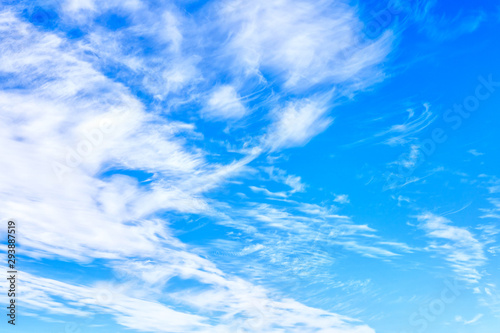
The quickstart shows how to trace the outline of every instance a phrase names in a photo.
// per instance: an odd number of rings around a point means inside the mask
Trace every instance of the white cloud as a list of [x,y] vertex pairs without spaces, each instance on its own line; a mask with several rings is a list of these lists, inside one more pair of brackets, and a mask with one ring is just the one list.
[[[487,187],[488,190],[490,194],[500,193],[500,180],[499,178],[495,176],[491,176],[483,174],[479,175],[479,177],[486,180],[484,181],[483,182],[483,186]],[[492,200],[496,200],[498,199],[494,199]]]
[[288,197],[288,194],[285,192],[272,192],[267,189],[262,187],[250,186],[248,187],[254,192],[258,192],[263,193],[268,196],[275,197],[279,197],[284,198]]
[[[256,287],[238,278],[227,279],[214,272],[205,272],[187,267],[188,262],[178,263],[177,267],[188,273],[182,277],[187,279],[192,273],[199,274],[204,283],[213,284],[215,288],[185,290],[181,292],[169,293],[165,298],[173,300],[175,304],[182,304],[198,309],[197,315],[182,312],[156,300],[154,289],[150,290],[151,294],[137,295],[138,280],[129,280],[127,284],[98,283],[93,286],[75,285],[22,272],[24,302],[27,307],[39,311],[48,311],[53,314],[63,314],[84,317],[95,313],[112,315],[119,324],[130,329],[153,332],[214,332],[227,333],[245,329],[262,332],[274,332],[278,329],[290,332],[317,331],[326,330],[339,333],[374,333],[373,329],[348,317],[309,307],[290,299],[269,299],[269,292],[260,287]],[[159,282],[165,286],[173,268],[169,265],[147,264],[143,262],[129,268],[131,273],[141,272],[143,277],[148,277],[143,281],[150,285]],[[212,325],[208,323],[213,310],[226,313],[218,324]],[[141,291],[147,290],[142,283]]]
[[262,168],[268,174],[270,179],[276,182],[285,184],[292,189],[288,192],[291,194],[298,192],[304,192],[307,185],[303,183],[301,177],[295,175],[287,174],[285,170],[273,166]]
[[[363,25],[354,9],[344,2],[323,2],[314,4],[303,1],[275,0],[267,1],[259,0],[251,4],[240,0],[229,0],[214,4],[218,16],[215,30],[220,38],[226,42],[215,50],[217,54],[216,65],[228,72],[232,78],[236,73],[249,86],[253,86],[266,91],[265,107],[271,111],[272,122],[267,129],[261,143],[264,149],[272,152],[287,148],[302,146],[327,128],[334,120],[328,114],[335,102],[342,96],[352,96],[356,92],[384,79],[384,75],[379,65],[385,60],[391,48],[392,35],[389,30],[377,40],[367,41],[362,31]],[[321,86],[320,92],[313,96],[306,90],[314,86]],[[284,101],[285,92],[293,91],[295,98]],[[230,101],[235,99],[232,93],[230,98],[224,98]]]
[[[11,75],[11,81],[27,88],[0,92],[0,106],[7,111],[2,114],[0,142],[11,156],[0,175],[4,189],[0,211],[9,216],[13,213],[25,223],[25,245],[37,249],[38,255],[59,255],[81,260],[91,257],[113,258],[125,255],[147,255],[154,251],[156,242],[166,236],[158,221],[146,219],[161,208],[194,213],[210,210],[201,194],[224,182],[227,177],[243,171],[254,155],[224,166],[206,164],[203,152],[189,145],[183,134],[195,134],[194,125],[178,122],[173,122],[145,112],[143,105],[129,94],[124,86],[107,78],[81,58],[85,58],[78,48],[73,48],[56,35],[37,31],[8,12],[0,14],[0,30],[6,32],[1,43],[2,50],[0,68]],[[99,174],[111,169],[128,169],[152,174],[150,181],[144,184],[126,175],[103,178]],[[123,242],[130,242],[131,246],[119,246]],[[109,125],[103,130],[103,121]]]
[[341,195],[335,195],[334,200],[334,202],[337,202],[341,204],[346,204],[350,202],[348,195],[344,194],[339,194]]
[[47,278],[43,278],[24,272],[20,272],[23,279],[23,303],[27,307],[33,309],[47,311],[53,314],[65,314],[83,317],[88,316],[93,313],[106,314],[111,314],[119,324],[131,329],[143,331],[158,332],[168,332],[177,331],[181,332],[194,331],[209,327],[207,318],[177,311],[156,301],[148,301],[126,295],[122,290],[114,289],[112,285],[104,285],[91,287],[74,285]]
[[415,168],[418,164],[419,160],[422,156],[421,147],[417,145],[413,144],[410,146],[410,150],[407,155],[402,155],[399,160],[396,161],[391,163],[399,166],[404,170],[406,169],[411,170]]
[[442,41],[456,38],[465,34],[474,32],[482,23],[486,19],[487,15],[484,11],[478,8],[477,10],[471,10],[466,13],[459,11],[454,15],[447,12],[442,12],[436,1],[426,1],[424,2],[406,3],[401,3],[409,14],[409,18],[420,26],[420,31],[425,32],[427,36],[438,41]]
[[423,131],[435,121],[437,117],[430,110],[430,105],[424,102],[422,112],[416,117],[413,109],[409,109],[407,110],[409,114],[407,120],[402,124],[393,125],[387,130],[376,134],[376,137],[384,137],[389,136],[389,138],[385,139],[384,143],[393,146],[398,145],[402,145],[413,142],[415,141],[417,134]]
[[326,82],[333,84],[349,82],[354,86],[363,86],[368,82],[376,82],[383,76],[373,68],[388,55],[390,44],[390,34],[383,35],[379,40],[366,44],[362,42],[362,23],[356,16],[356,12],[346,4],[338,1],[334,3],[322,2],[313,4],[303,1],[274,0],[268,1],[261,0],[250,3],[239,0],[224,1],[219,9],[222,30],[230,36],[226,52],[234,57],[236,64],[244,68],[246,73],[259,74],[269,69],[280,75],[286,86],[301,89],[317,83]]
[[456,316],[454,320],[460,323],[464,323],[462,324],[467,325],[473,324],[480,320],[483,316],[483,314],[477,314],[475,317],[470,320],[466,320],[461,316]]
[[[220,271],[214,263],[190,252],[188,246],[174,237],[167,220],[155,218],[155,214],[164,210],[188,213],[219,214],[202,194],[225,182],[229,177],[246,172],[246,166],[260,154],[258,147],[240,160],[224,165],[207,163],[204,152],[193,144],[185,133],[198,137],[194,124],[170,121],[164,114],[147,113],[143,104],[131,95],[129,89],[105,76],[90,62],[87,52],[98,44],[72,44],[53,33],[42,32],[23,22],[10,12],[1,12],[0,17],[1,46],[0,69],[10,75],[10,81],[20,88],[1,92],[0,144],[10,158],[0,168],[0,180],[3,186],[0,195],[0,214],[21,220],[23,252],[34,258],[47,257],[86,262],[96,259],[112,260],[126,268],[144,264],[143,269],[127,271],[142,273],[133,280],[145,287],[126,291],[107,286],[77,286],[24,273],[25,303],[40,311],[50,309],[60,314],[83,316],[87,314],[86,306],[113,316],[119,324],[132,329],[154,331],[184,331],[233,332],[236,325],[252,326],[262,306],[267,317],[263,324],[261,332],[274,332],[276,327],[289,332],[300,332],[304,329],[372,333],[372,329],[347,317],[308,307],[290,299],[283,299],[264,291],[257,295],[240,291],[254,288],[253,284]],[[174,277],[194,280],[207,286],[201,290],[194,288],[179,298],[185,303],[193,302],[189,294],[199,295],[199,302],[224,313],[213,327],[207,324],[212,314],[199,305],[195,312],[205,311],[205,316],[178,311],[159,301],[152,282],[165,282]],[[304,188],[299,177],[288,175],[283,181],[296,192]],[[93,297],[101,289],[113,295],[110,300],[98,305]],[[183,39],[170,27],[174,52],[181,48]],[[130,68],[143,69],[144,64],[129,57],[125,59]],[[53,169],[54,161],[65,167],[62,182]],[[261,219],[286,217],[288,213],[275,209],[270,217],[261,214]],[[101,131],[102,119],[112,125],[110,131]],[[113,53],[113,44],[99,53],[105,56]],[[128,173],[144,174],[147,180],[140,181]],[[145,257],[156,264],[146,265]],[[273,209],[259,208],[264,214]],[[156,296],[146,301],[145,294]]]
[[274,110],[275,121],[271,125],[267,134],[264,138],[263,145],[271,151],[275,151],[280,149],[305,145],[310,140],[315,136],[324,131],[329,125],[334,120],[326,115],[328,108],[323,102],[311,100],[306,101],[290,102],[284,107]]
[[[335,256],[323,251],[324,246],[338,246],[367,257],[385,259],[397,257],[401,255],[386,248],[387,244],[394,249],[408,252],[409,247],[402,243],[397,246],[393,245],[397,243],[382,242],[376,234],[376,230],[364,224],[354,224],[349,217],[332,214],[336,207],[329,208],[314,204],[302,203],[296,203],[292,201],[287,201],[285,207],[281,207],[274,205],[259,203],[251,203],[249,208],[238,211],[233,210],[225,217],[230,220],[221,221],[222,224],[227,224],[246,232],[250,232],[253,239],[258,239],[265,247],[259,254],[275,263],[286,262],[291,254],[297,255],[304,249],[310,256],[299,256],[300,260],[292,266],[296,267],[301,266],[304,274],[314,273],[318,267],[335,260]],[[301,212],[294,214],[294,210]],[[269,227],[274,232],[269,232]]]
[[479,156],[484,155],[484,153],[479,152],[475,149],[471,149],[467,151],[469,153],[473,155],[474,156]]
[[247,112],[245,106],[241,103],[241,98],[238,94],[233,86],[227,85],[217,87],[213,90],[208,99],[206,108],[204,112],[206,116],[210,118],[226,120],[231,119],[241,119]]
[[400,254],[395,253],[389,250],[375,246],[362,245],[357,242],[347,240],[349,241],[340,241],[342,242],[334,241],[329,242],[332,244],[339,245],[343,247],[348,250],[355,252],[367,257],[376,258],[380,258],[400,256]]
[[378,244],[387,245],[395,248],[407,253],[411,253],[415,251],[416,249],[411,247],[404,243],[399,242],[381,241],[383,242],[378,242]]
[[435,251],[443,255],[446,260],[461,279],[471,283],[476,283],[481,279],[482,275],[477,269],[485,264],[484,246],[481,242],[477,240],[471,232],[464,228],[451,225],[451,221],[443,217],[435,215],[431,213],[426,213],[416,216],[420,222],[419,227],[426,232],[427,237],[442,241],[440,242],[431,242],[429,246],[430,250]]
[[500,219],[500,199],[496,198],[488,198],[488,201],[495,207],[491,208],[485,208],[479,209],[485,213],[480,217],[483,218],[489,218]]

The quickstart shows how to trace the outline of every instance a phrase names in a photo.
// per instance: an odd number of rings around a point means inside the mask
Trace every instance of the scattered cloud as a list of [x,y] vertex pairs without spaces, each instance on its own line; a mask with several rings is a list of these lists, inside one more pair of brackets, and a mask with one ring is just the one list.
[[480,209],[485,213],[480,217],[483,218],[487,218],[500,219],[500,199],[496,198],[488,198],[488,201],[495,207],[491,208],[484,208]]
[[[28,308],[40,311],[50,310],[53,314],[69,314],[82,317],[105,313],[112,315],[119,324],[130,329],[155,332],[189,331],[194,332],[232,332],[236,330],[257,330],[261,332],[273,332],[276,328],[293,332],[300,332],[304,330],[333,330],[337,332],[374,333],[373,329],[350,318],[311,308],[290,299],[274,300],[267,298],[267,292],[262,288],[253,286],[239,279],[229,281],[219,276],[219,281],[211,282],[220,284],[220,288],[180,293],[170,293],[169,298],[197,308],[206,314],[206,317],[185,313],[168,306],[157,300],[145,300],[130,295],[133,285],[99,284],[92,286],[75,285],[41,277],[23,272],[25,281],[24,290],[25,303]],[[227,316],[218,324],[211,324],[208,316],[213,311],[227,312]],[[150,265],[142,265],[141,272],[153,272],[157,275],[163,273],[164,266]]]
[[469,153],[475,156],[479,156],[484,155],[483,153],[479,152],[475,149],[471,149],[467,151]]
[[425,33],[431,38],[438,41],[442,41],[456,38],[462,35],[474,32],[487,17],[486,13],[481,10],[471,10],[466,14],[459,12],[454,15],[449,13],[439,11],[440,6],[437,6],[437,1],[433,0],[431,1],[416,2],[411,10],[413,19],[419,23],[420,31]]
[[204,113],[210,118],[226,120],[231,119],[241,119],[247,112],[246,107],[242,104],[240,96],[236,92],[235,88],[229,85],[223,85],[225,86],[220,86],[214,89],[207,101],[207,105]]
[[335,195],[334,199],[334,203],[335,202],[342,204],[346,204],[350,202],[348,195],[344,194],[339,194],[341,195]]
[[473,324],[479,321],[483,316],[483,314],[477,314],[475,317],[470,320],[466,320],[461,316],[456,316],[454,320],[460,323],[464,323],[462,324],[467,325]]
[[392,146],[403,145],[414,142],[418,134],[422,132],[436,120],[437,116],[430,111],[430,106],[427,102],[423,104],[423,110],[417,116],[414,109],[408,109],[408,119],[402,124],[393,125],[387,130],[374,135],[377,137],[383,137],[384,139],[383,143]]
[[275,197],[279,197],[284,198],[288,197],[288,194],[285,192],[272,192],[267,189],[262,187],[250,186],[248,187],[254,192],[258,192],[263,193],[268,196]]
[[452,221],[443,217],[429,213],[425,213],[416,217],[420,223],[418,227],[425,231],[427,237],[437,241],[433,241],[428,245],[429,250],[434,251],[444,256],[444,258],[450,265],[460,278],[470,283],[476,283],[482,278],[482,274],[477,270],[487,262],[484,253],[484,246],[468,229],[451,225]]
[[221,29],[230,38],[227,44],[226,53],[234,59],[235,65],[247,73],[263,76],[263,72],[270,70],[277,74],[284,83],[285,87],[299,89],[323,82],[349,84],[358,89],[383,78],[383,74],[375,67],[385,59],[390,50],[392,37],[389,32],[374,41],[362,43],[362,25],[353,9],[343,2],[322,2],[314,4],[303,1],[285,1],[279,0],[263,1],[259,0],[251,5],[240,0],[223,1],[219,8]]
[[326,115],[328,108],[325,101],[311,100],[305,100],[296,102],[289,102],[285,107],[281,108],[275,109],[273,113],[275,119],[263,141],[263,145],[268,148],[271,152],[286,148],[302,146],[309,142],[313,137],[322,132],[329,126],[333,119]]
[[293,193],[300,192],[304,192],[307,185],[302,182],[301,177],[293,175],[288,174],[285,170],[272,166],[268,167],[264,167],[263,169],[268,175],[270,179],[276,182],[285,184],[291,188],[290,192]]

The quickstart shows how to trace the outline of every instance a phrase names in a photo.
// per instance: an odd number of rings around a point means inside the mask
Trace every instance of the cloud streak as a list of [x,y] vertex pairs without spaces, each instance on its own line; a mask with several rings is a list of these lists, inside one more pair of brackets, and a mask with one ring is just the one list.
[[484,246],[481,242],[477,240],[471,232],[464,228],[451,225],[451,221],[443,217],[435,215],[431,213],[424,213],[417,217],[420,223],[419,226],[426,234],[428,238],[435,240],[429,244],[429,250],[434,251],[444,256],[444,258],[449,264],[453,270],[457,273],[458,277],[470,283],[477,283],[483,275],[477,270],[485,264],[486,258],[484,254]]

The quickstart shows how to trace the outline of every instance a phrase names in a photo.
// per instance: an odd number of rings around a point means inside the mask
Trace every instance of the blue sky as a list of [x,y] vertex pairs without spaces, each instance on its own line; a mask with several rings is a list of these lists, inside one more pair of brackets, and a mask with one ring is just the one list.
[[[0,146],[2,150],[0,208],[2,220],[14,219],[18,226],[18,317],[15,329],[2,320],[2,329],[20,332],[272,332],[405,333],[423,332],[496,333],[500,324],[499,220],[500,216],[500,125],[499,6],[495,1],[320,1],[262,0],[250,1],[124,1],[63,0],[57,1],[3,1],[0,13]],[[2,304],[7,305],[6,284],[1,284]],[[6,255],[6,226],[0,232]]]

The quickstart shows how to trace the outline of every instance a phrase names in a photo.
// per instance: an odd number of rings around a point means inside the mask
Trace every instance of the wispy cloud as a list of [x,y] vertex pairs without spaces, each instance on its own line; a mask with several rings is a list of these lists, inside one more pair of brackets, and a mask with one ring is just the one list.
[[329,126],[333,119],[327,116],[328,107],[326,101],[312,100],[304,100],[296,102],[289,102],[285,107],[274,110],[273,115],[275,119],[270,128],[267,134],[264,138],[264,146],[269,148],[272,152],[280,149],[301,146],[305,144],[315,136],[323,131]]
[[493,208],[484,208],[480,209],[485,213],[480,217],[483,218],[489,218],[500,219],[500,199],[496,198],[488,198],[488,200],[493,206]]
[[[403,249],[403,252],[409,252],[409,247],[402,243],[397,248],[393,243],[381,241],[376,233],[376,230],[365,224],[356,224],[349,217],[335,214],[336,207],[326,207],[320,205],[288,201],[282,206],[258,203],[252,204],[249,209],[235,211],[227,216],[228,220],[222,223],[231,225],[243,231],[250,231],[254,240],[258,239],[265,247],[258,255],[270,258],[276,258],[276,262],[282,262],[291,253],[296,253],[302,248],[307,249],[312,254],[318,254],[309,259],[322,261],[321,266],[332,261],[336,258],[323,250],[325,246],[329,247],[334,246],[371,258],[386,259],[400,255],[397,251]],[[304,259],[295,265],[304,266],[303,274],[314,271],[313,267],[318,267]],[[238,221],[237,225],[231,221]]]
[[[26,280],[24,284],[24,303],[29,308],[43,311],[50,308],[52,312],[59,315],[64,314],[69,314],[82,317],[86,317],[96,313],[106,313],[112,315],[118,323],[130,329],[160,332],[183,331],[209,331],[208,318],[177,311],[156,301],[148,301],[126,295],[123,290],[115,289],[111,285],[91,286],[80,286],[40,277],[24,272],[22,274]],[[157,316],[160,312],[163,316]]]
[[[343,83],[350,81],[352,86],[363,86],[368,82],[376,82],[381,77],[375,68],[389,53],[391,40],[388,34],[373,42],[362,44],[361,24],[353,9],[341,2],[322,2],[314,4],[301,1],[258,1],[250,5],[241,0],[224,1],[219,7],[222,31],[230,36],[227,46],[226,53],[234,59],[235,65],[241,68],[247,73],[258,75],[269,69],[278,75],[287,87],[298,89],[300,83],[301,88],[326,81],[333,83]],[[349,51],[353,53],[348,58],[344,55]]]
[[210,118],[226,120],[227,119],[238,119],[243,117],[247,113],[246,109],[242,103],[241,98],[237,93],[234,87],[226,85],[215,88],[208,99],[205,111],[206,115]]
[[434,251],[444,256],[445,259],[460,278],[471,283],[476,283],[481,279],[482,275],[477,269],[486,263],[486,259],[484,252],[484,246],[468,229],[451,225],[452,221],[443,217],[429,213],[425,213],[416,217],[420,222],[419,227],[426,232],[426,236],[437,241],[431,241],[428,247],[430,251]]
[[[330,124],[329,102],[314,97],[264,106],[274,117],[269,128],[262,128],[250,148],[243,157],[219,163],[212,161],[198,140],[203,136],[197,125],[205,115],[210,119],[237,120],[248,114],[236,85],[228,83],[213,88],[203,79],[211,75],[198,64],[204,60],[193,53],[186,55],[186,32],[188,19],[170,8],[155,12],[138,2],[100,4],[91,1],[84,3],[64,2],[61,21],[86,25],[85,37],[73,42],[60,33],[37,29],[10,11],[0,12],[0,69],[10,77],[1,84],[0,103],[2,110],[0,144],[11,159],[2,165],[0,172],[2,184],[0,211],[3,217],[14,214],[23,223],[23,253],[35,258],[56,258],[82,263],[100,259],[115,269],[128,271],[131,281],[142,285],[139,294],[107,284],[79,286],[22,272],[27,280],[25,303],[42,312],[49,307],[59,314],[86,316],[90,311],[110,314],[119,324],[132,329],[158,332],[182,331],[232,332],[239,327],[252,328],[256,317],[259,331],[334,330],[340,332],[374,332],[371,328],[348,317],[313,308],[255,287],[253,283],[221,271],[216,264],[197,255],[197,251],[175,237],[164,211],[221,218],[226,204],[206,197],[207,192],[225,184],[229,178],[244,174],[264,150],[273,151],[305,144]],[[278,1],[272,6],[263,2],[261,7],[272,12],[252,18],[258,23],[275,24],[275,7],[285,14],[285,9],[295,8],[285,23],[289,34],[297,33],[296,22],[308,29],[291,45],[263,29],[253,36],[257,51],[277,41],[276,54],[263,52],[257,66],[261,76],[267,65],[282,73],[286,89],[303,81],[305,73],[316,74],[307,79],[311,84],[336,78],[336,82],[345,83],[355,74],[356,87],[375,81],[365,72],[381,62],[388,50],[388,39],[368,46],[369,54],[359,51],[341,67],[329,55],[332,50],[321,44],[339,30],[329,30],[313,20],[318,14],[329,27],[353,29],[354,13],[347,5],[339,5],[340,13],[348,12],[347,18],[329,19],[311,5],[284,7]],[[279,230],[290,229],[295,233],[287,249],[301,242],[298,231],[305,230],[313,237],[311,224],[317,217],[302,218],[270,205],[257,204],[242,213],[249,228],[256,220]],[[137,14],[126,18],[133,23],[121,29],[89,24],[96,17],[115,7]],[[193,288],[169,298],[151,297],[159,286],[174,277],[195,280],[202,288]],[[305,191],[305,185],[299,176],[290,175],[280,169],[271,169],[269,178],[287,185],[289,194]],[[373,233],[368,226],[353,227],[347,222],[335,227],[346,237],[356,237],[358,233]],[[315,49],[306,63],[290,54],[304,41]],[[234,37],[220,53],[239,47],[238,57],[246,52],[238,40],[245,40],[244,33]],[[196,111],[173,120],[176,107],[192,102]],[[106,304],[97,304],[92,297],[102,289],[113,297]],[[154,41],[155,57],[140,50],[145,40]],[[197,306],[195,310],[180,309],[173,305],[179,303]],[[241,20],[245,23],[248,5],[242,4]],[[303,21],[303,12],[315,14],[309,23]],[[259,248],[263,252],[272,241],[272,234]],[[256,68],[243,57],[245,70]],[[345,248],[357,246],[356,240],[348,240]],[[341,40],[352,41],[336,35],[330,46]],[[258,238],[270,229],[260,228]],[[223,314],[214,320],[212,310]],[[324,67],[330,72],[321,77]],[[260,313],[266,314],[261,324]]]
[[294,175],[288,174],[285,170],[272,166],[268,167],[264,167],[263,169],[268,175],[270,179],[276,182],[285,184],[291,188],[290,193],[302,192],[306,190],[307,185],[302,182],[301,177]]
[[348,195],[344,194],[339,194],[341,195],[335,195],[334,202],[336,202],[342,204],[346,204],[350,202]]
[[408,114],[407,120],[401,124],[393,125],[387,130],[376,134],[375,137],[383,138],[383,143],[393,146],[399,145],[403,145],[414,142],[418,134],[427,128],[431,124],[434,122],[437,117],[430,110],[430,105],[425,103],[421,112],[416,114],[414,109],[411,108],[407,110]]
[[[262,332],[272,332],[277,328],[293,332],[300,332],[304,329],[313,330],[335,329],[336,332],[355,332],[372,333],[374,330],[365,325],[361,325],[349,317],[332,314],[326,311],[311,308],[290,299],[276,300],[268,299],[266,289],[252,286],[239,279],[230,281],[220,277],[218,282],[222,284],[216,289],[178,293],[171,293],[169,297],[185,304],[198,308],[207,315],[206,317],[184,313],[155,300],[144,300],[139,297],[129,296],[132,285],[97,284],[93,286],[74,285],[25,273],[22,274],[26,277],[25,303],[29,308],[43,311],[50,307],[55,314],[71,314],[77,316],[90,316],[96,313],[107,313],[113,316],[119,324],[130,329],[159,332],[185,331],[198,332],[230,332],[240,329],[249,329]],[[228,312],[221,323],[211,325],[209,315],[214,311]],[[157,275],[163,273],[162,266],[144,265],[139,268],[144,272],[154,271]]]
[[467,325],[473,324],[479,321],[483,316],[483,314],[477,314],[475,317],[469,320],[465,320],[462,316],[456,316],[454,320],[460,323],[464,323],[462,324]]
[[411,18],[420,23],[420,30],[425,33],[431,38],[440,41],[453,39],[465,34],[474,32],[487,17],[486,13],[480,9],[465,14],[460,12],[455,14],[439,12],[437,4],[438,2],[434,0],[429,1],[420,1],[411,5],[412,9],[408,8],[411,12]]
[[288,194],[285,192],[272,192],[267,189],[262,187],[250,186],[249,187],[250,189],[255,192],[260,192],[272,197],[279,197],[284,198],[288,197]]
[[484,155],[483,153],[479,152],[475,149],[471,149],[467,151],[469,153],[473,155],[474,156],[479,156]]
[[490,194],[493,194],[500,193],[500,181],[499,177],[482,174],[481,173],[478,177],[482,180],[483,186],[485,186],[488,190]]

